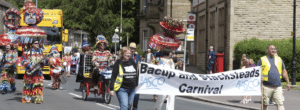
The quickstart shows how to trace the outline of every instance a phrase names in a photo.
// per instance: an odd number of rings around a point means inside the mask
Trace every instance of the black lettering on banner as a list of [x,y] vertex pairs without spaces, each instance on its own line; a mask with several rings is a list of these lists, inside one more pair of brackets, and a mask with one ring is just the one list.
[[203,93],[204,89],[204,87],[199,87],[198,92],[199,93],[201,89],[201,95]]
[[162,75],[163,76],[167,76],[168,75],[168,71],[167,70],[163,70]]
[[206,94],[207,88],[210,86],[208,85],[207,85],[204,91],[204,94]]
[[187,93],[191,93],[193,88],[192,86],[188,86],[188,89],[186,91]]
[[146,73],[148,65],[146,64],[141,63],[141,69],[140,74],[142,74]]
[[171,71],[170,72],[168,78],[169,79],[171,78],[169,77],[174,77],[175,75],[175,73]]
[[219,90],[219,87],[215,87],[215,89],[213,93],[214,94],[218,94]]
[[211,80],[213,79],[211,77],[206,75],[207,78]]
[[197,91],[198,86],[195,86],[193,90],[193,92],[194,94],[196,89]]
[[147,73],[148,71],[148,74],[153,74],[154,70],[154,68],[150,68],[149,66]]
[[244,75],[244,72],[240,72],[240,79],[242,79]]
[[255,77],[259,77],[259,70],[256,70],[255,74],[256,72]]
[[214,90],[213,86],[210,90],[210,88],[208,88],[208,94],[209,94]]
[[236,79],[240,78],[239,77],[237,72],[235,72],[236,76]]
[[186,92],[185,91],[185,89],[182,89],[182,86],[186,87],[188,85],[184,83],[179,86],[179,91],[182,93]]
[[230,74],[231,78],[231,79],[235,79],[235,74]]
[[255,68],[251,71],[250,76],[250,77],[254,77]]
[[245,76],[245,78],[248,78],[250,73],[249,71],[246,71]]
[[185,75],[180,73],[178,74],[180,74],[179,77],[181,79],[185,79]]
[[155,72],[156,75],[160,75],[161,74],[161,70],[160,69],[156,69]]
[[212,80],[217,80],[219,79],[215,76],[210,76],[214,79]]
[[226,74],[222,73],[222,74],[225,78],[225,80],[231,79],[230,78],[228,74]]
[[222,75],[218,75],[218,77],[220,80],[224,80],[224,77]]
[[194,80],[198,80],[197,76],[194,74],[192,74],[190,79]]
[[219,94],[221,94],[221,93],[223,86],[222,84],[219,91]]
[[207,78],[205,76],[201,75],[199,75],[203,80],[207,80]]

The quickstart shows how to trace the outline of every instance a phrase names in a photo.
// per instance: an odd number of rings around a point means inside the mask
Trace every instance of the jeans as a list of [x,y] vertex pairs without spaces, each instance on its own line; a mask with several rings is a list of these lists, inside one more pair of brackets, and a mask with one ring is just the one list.
[[135,94],[133,104],[133,110],[138,110],[138,104],[139,98],[139,94]]
[[117,97],[119,102],[120,110],[129,110],[131,109],[131,105],[133,101],[136,90],[135,92],[136,89],[134,88],[135,89],[130,89],[120,88],[116,93]]

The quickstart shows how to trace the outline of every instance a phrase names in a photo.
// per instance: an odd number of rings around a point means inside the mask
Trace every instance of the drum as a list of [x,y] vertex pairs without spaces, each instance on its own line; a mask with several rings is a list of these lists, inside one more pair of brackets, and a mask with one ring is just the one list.
[[62,75],[60,75],[60,80],[61,84],[66,84],[68,80],[67,79],[66,74],[65,76],[65,72],[64,71]]
[[104,79],[111,79],[112,71],[113,70],[104,69],[100,72],[103,77],[104,75]]
[[52,70],[54,74],[57,74],[61,72],[62,70],[62,68],[60,67],[57,69]]

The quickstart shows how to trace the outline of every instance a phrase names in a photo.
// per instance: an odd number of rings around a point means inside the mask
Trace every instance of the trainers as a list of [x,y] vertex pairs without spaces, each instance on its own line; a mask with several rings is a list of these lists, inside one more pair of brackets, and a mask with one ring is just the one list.
[[11,92],[15,92],[16,90],[17,89],[12,89]]

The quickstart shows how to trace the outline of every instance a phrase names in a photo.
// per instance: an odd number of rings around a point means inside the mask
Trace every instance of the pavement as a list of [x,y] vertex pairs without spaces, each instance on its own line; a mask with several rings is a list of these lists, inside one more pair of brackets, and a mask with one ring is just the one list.
[[[181,96],[183,97],[201,101],[203,101],[217,104],[235,107],[246,109],[256,110],[260,110],[261,108],[261,96],[252,96],[252,100],[250,103],[244,104],[242,104],[238,103],[242,100],[242,96]],[[286,110],[295,110],[300,108],[300,104],[298,103],[300,100],[300,90],[292,90],[286,91],[288,90],[283,89],[284,101],[284,106]],[[196,67],[188,66],[186,68],[187,73],[188,72],[200,74],[205,74],[197,68]],[[268,106],[268,108],[270,110],[276,109],[276,105],[272,105]]]

